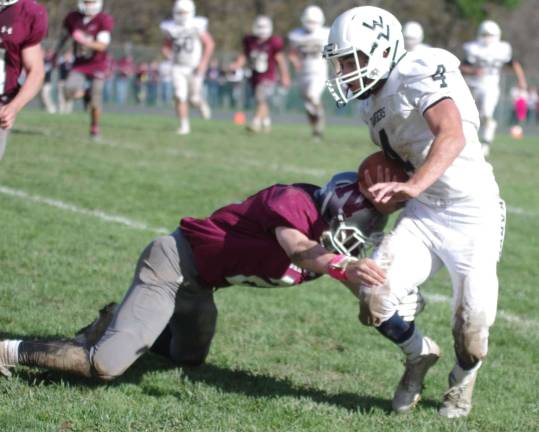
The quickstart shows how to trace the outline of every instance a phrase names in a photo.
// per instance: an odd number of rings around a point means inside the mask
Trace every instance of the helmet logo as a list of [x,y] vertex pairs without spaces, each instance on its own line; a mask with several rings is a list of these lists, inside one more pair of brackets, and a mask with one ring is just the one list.
[[389,25],[386,25],[386,29],[384,34],[383,28],[384,30],[384,25],[382,16],[379,16],[379,21],[373,20],[373,21],[372,25],[369,24],[365,22],[362,23],[363,25],[364,26],[374,31],[375,31],[378,26],[381,30],[377,37],[377,40],[380,40],[380,38],[383,38],[389,41],[390,33]]

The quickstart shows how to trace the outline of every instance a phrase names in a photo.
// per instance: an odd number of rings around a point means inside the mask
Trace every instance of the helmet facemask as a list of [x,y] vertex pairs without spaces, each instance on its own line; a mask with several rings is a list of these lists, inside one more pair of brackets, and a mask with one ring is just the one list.
[[193,2],[189,0],[178,0],[175,4],[173,8],[173,18],[176,24],[180,26],[184,26],[188,24],[190,20],[194,19],[195,13],[195,6]]
[[4,9],[9,6],[13,5],[13,4],[17,3],[18,0],[0,0],[0,11]]

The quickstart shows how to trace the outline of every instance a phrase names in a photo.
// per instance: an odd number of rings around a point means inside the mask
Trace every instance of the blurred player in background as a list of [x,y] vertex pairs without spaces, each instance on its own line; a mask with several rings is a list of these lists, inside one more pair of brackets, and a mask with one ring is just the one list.
[[289,59],[295,68],[308,119],[315,138],[321,138],[324,130],[324,111],[321,99],[327,78],[327,64],[322,56],[323,48],[327,42],[330,28],[324,26],[325,19],[322,9],[317,6],[308,6],[304,11],[301,17],[302,27],[294,30],[288,36],[290,44]]
[[404,43],[406,51],[411,52],[417,50],[419,50],[430,47],[423,43],[424,37],[424,33],[423,28],[420,23],[414,21],[410,21],[405,23],[402,30],[404,39]]
[[[8,132],[14,125],[18,112],[40,91],[44,78],[45,73],[42,47],[41,42],[47,34],[48,20],[46,9],[34,0],[0,0],[0,160],[2,159],[7,145]],[[26,78],[23,85],[18,84],[23,68],[26,74]]]
[[472,93],[480,115],[480,125],[479,136],[482,143],[483,155],[488,156],[490,152],[490,146],[495,136],[497,124],[494,118],[494,112],[500,96],[500,75],[503,67],[507,65],[511,67],[517,78],[517,84],[522,90],[526,90],[527,86],[525,75],[521,64],[512,58],[512,49],[509,43],[501,40],[501,30],[497,23],[489,19],[480,24],[476,40],[465,43],[463,47],[464,59],[461,65],[461,70]]
[[171,59],[173,65],[172,72],[176,111],[180,124],[177,134],[186,135],[190,133],[189,110],[189,103],[198,108],[203,118],[208,120],[211,116],[210,108],[203,96],[203,84],[206,71],[214,49],[214,40],[207,30],[208,22],[207,17],[195,17],[195,3],[191,0],[177,0],[173,7],[173,20],[163,22],[160,27],[166,36],[162,48],[162,52],[166,59]]
[[288,89],[290,81],[287,63],[284,53],[284,43],[282,38],[273,34],[273,22],[268,16],[257,16],[252,27],[252,34],[246,35],[243,39],[243,52],[230,67],[233,71],[247,65],[251,70],[251,84],[256,103],[254,118],[248,127],[249,131],[257,132],[264,131],[268,133],[271,129],[271,122],[269,100],[274,93],[278,76],[283,88]]
[[102,12],[103,6],[103,0],[78,0],[78,10],[69,13],[64,19],[62,33],[56,49],[56,56],[69,38],[73,39],[73,46],[74,62],[64,86],[65,98],[69,101],[87,96],[91,115],[90,136],[94,138],[99,138],[104,84],[109,65],[108,55],[107,51],[111,41],[111,34],[114,24],[113,19],[109,14]]
[[[0,374],[9,375],[9,368],[18,364],[47,368],[110,381],[119,376],[149,349],[169,358],[177,365],[197,366],[205,362],[216,329],[217,313],[214,297],[215,289],[238,285],[272,288],[299,285],[327,274],[346,285],[356,297],[358,283],[382,283],[385,274],[368,258],[361,258],[364,249],[385,225],[388,216],[380,214],[357,190],[358,177],[355,172],[338,173],[322,188],[311,184],[273,185],[254,194],[241,202],[226,205],[204,219],[184,218],[176,230],[151,242],[140,255],[131,286],[120,305],[103,310],[98,320],[83,330],[75,340],[49,341],[4,340],[0,342]],[[409,323],[422,308],[422,300],[417,288],[398,307],[400,316]]]

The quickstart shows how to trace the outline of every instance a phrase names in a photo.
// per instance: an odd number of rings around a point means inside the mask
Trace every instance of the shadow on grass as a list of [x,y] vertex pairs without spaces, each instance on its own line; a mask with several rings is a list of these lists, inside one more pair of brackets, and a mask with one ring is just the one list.
[[[289,379],[211,364],[206,364],[196,368],[181,368],[186,381],[193,383],[202,383],[228,393],[241,394],[251,397],[270,398],[289,397],[310,399],[314,402],[332,405],[353,412],[368,413],[375,409],[379,409],[387,413],[391,413],[391,401],[377,397],[348,392],[332,393],[316,388],[297,384]],[[103,383],[96,380],[74,376],[55,371],[24,367],[18,368],[14,375],[27,382],[29,386],[45,387],[51,385],[62,385],[81,386],[89,388],[101,387],[105,385],[115,387],[126,383],[139,384],[146,373],[152,371],[164,371],[177,368],[172,362],[161,356],[151,353],[147,353],[140,358],[125,374],[110,383]],[[181,397],[177,391],[145,384],[142,391],[149,396],[156,397],[174,396]],[[438,406],[438,402],[424,398],[421,404],[425,407],[434,408]],[[57,340],[62,338],[57,337],[33,338],[26,335],[23,339]],[[8,335],[0,333],[0,338],[21,339],[19,335]]]

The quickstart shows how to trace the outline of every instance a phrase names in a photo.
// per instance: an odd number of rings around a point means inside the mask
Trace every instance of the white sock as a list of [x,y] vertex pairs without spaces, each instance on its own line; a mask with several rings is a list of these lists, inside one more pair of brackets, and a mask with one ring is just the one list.
[[19,346],[22,342],[22,340],[5,340],[3,342],[5,347],[6,353],[6,358],[7,366],[13,366],[19,363],[18,352]]
[[271,118],[269,117],[265,117],[262,121],[262,125],[266,128],[272,127],[271,126]]
[[429,354],[427,353],[431,352],[430,341],[422,335],[420,331],[416,329],[410,338],[404,342],[399,345],[405,355],[406,355],[407,359],[413,360],[422,355]]
[[252,121],[252,126],[256,128],[257,128],[261,127],[262,123],[261,119],[258,117],[254,117]]
[[180,128],[183,130],[189,130],[190,128],[190,124],[189,119],[181,119],[180,122]]
[[462,369],[458,364],[455,364],[454,368],[452,369],[451,374],[453,377],[455,381],[455,383],[463,383],[475,375],[482,364],[481,360],[480,362],[479,362],[472,369],[466,370]]

